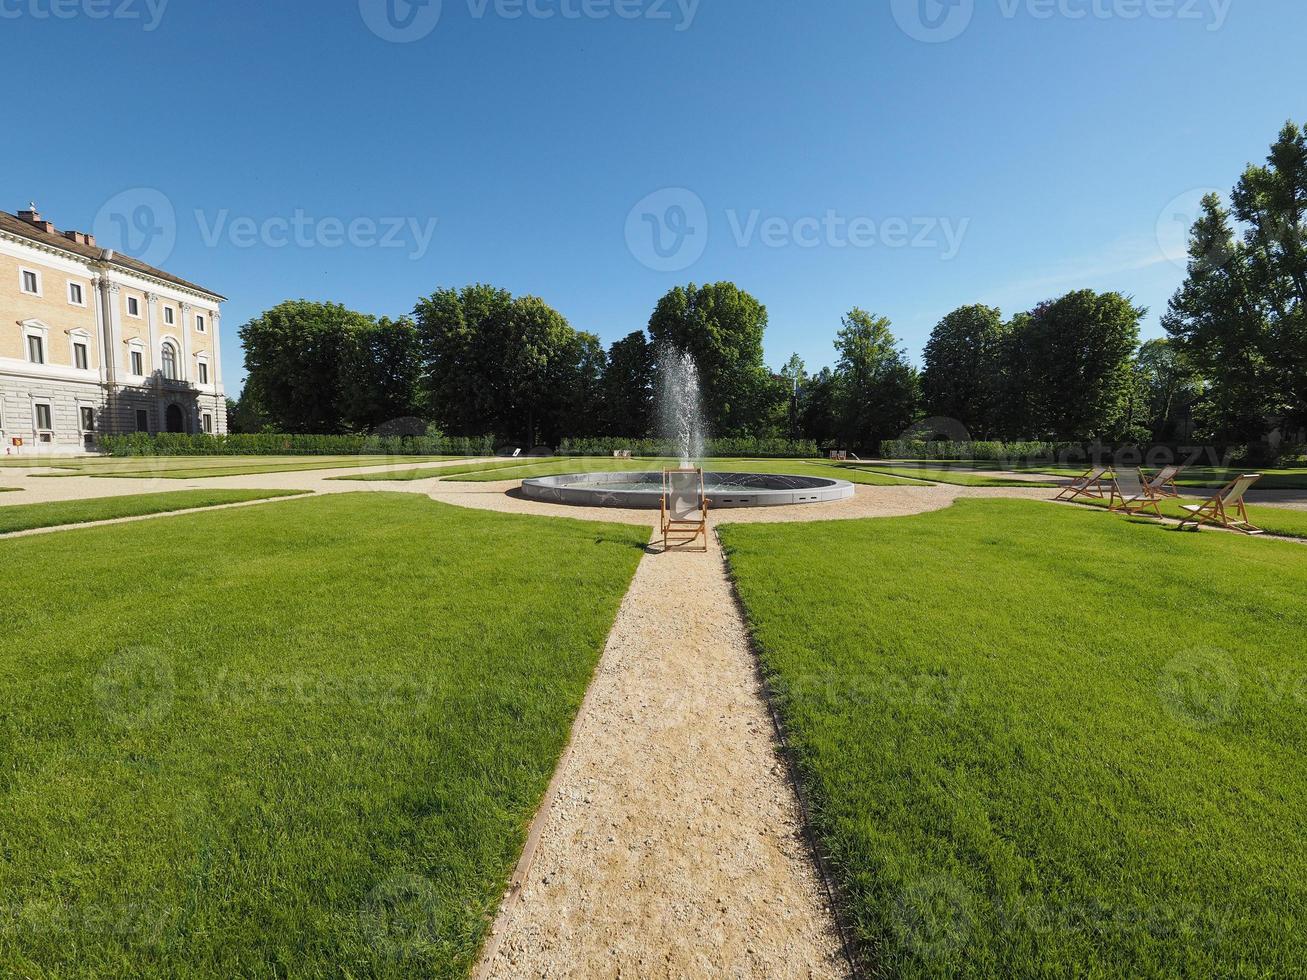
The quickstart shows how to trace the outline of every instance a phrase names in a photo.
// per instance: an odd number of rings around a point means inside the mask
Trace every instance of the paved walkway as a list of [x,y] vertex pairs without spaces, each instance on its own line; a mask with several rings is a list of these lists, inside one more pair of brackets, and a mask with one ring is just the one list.
[[539,814],[518,884],[505,902],[481,967],[482,977],[712,977],[799,978],[843,976],[846,970],[831,913],[803,836],[801,816],[775,738],[742,622],[715,537],[708,553],[651,553],[643,560],[619,613],[565,758]]

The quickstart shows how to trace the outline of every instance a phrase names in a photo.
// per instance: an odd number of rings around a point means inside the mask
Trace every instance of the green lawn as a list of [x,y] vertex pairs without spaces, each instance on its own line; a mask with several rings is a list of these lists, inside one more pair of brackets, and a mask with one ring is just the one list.
[[[630,472],[657,471],[680,463],[669,459],[626,459],[579,457],[521,464],[498,471],[461,468],[445,479],[460,482],[491,482],[593,472]],[[827,463],[788,459],[709,459],[702,464],[706,469],[721,472],[766,473],[813,476],[829,479],[844,479],[860,484],[885,486],[904,485],[915,482],[875,473],[841,469],[837,471]]]
[[5,920],[0,932],[0,973],[31,977],[464,976],[475,957],[647,538],[648,529],[494,514],[447,507],[415,494],[341,494],[215,513],[0,541],[0,892]]
[[477,473],[520,468],[531,465],[519,459],[471,463],[450,466],[417,468],[395,471],[387,473],[377,472],[335,477],[329,478],[333,480],[369,482],[409,482],[460,474]]
[[966,500],[945,511],[911,518],[813,524],[726,525],[720,531],[814,806],[815,824],[845,896],[844,904],[872,973],[899,977],[1303,976],[1307,971],[1307,781],[1307,670],[1302,655],[1307,626],[1307,554],[1299,544],[1221,534],[1186,535],[1077,508],[1011,500]]
[[238,457],[219,456],[215,457],[146,457],[94,460],[75,466],[60,465],[61,473],[43,475],[52,478],[67,476],[87,476],[144,479],[184,479],[337,469],[376,467],[406,463],[430,463],[462,458],[434,456],[360,456]]
[[[1246,472],[1261,472],[1265,475],[1258,487],[1264,489],[1307,489],[1307,468],[1302,466],[1267,469],[1197,466],[1187,468],[1178,481],[1179,485],[1194,488],[1222,487]],[[887,461],[891,468],[914,467],[983,472],[989,470],[1005,469],[1014,472],[1049,475],[1060,478],[1068,478],[1080,475],[1090,468],[1090,463],[1022,463],[1002,464],[990,461]],[[1144,467],[1150,472],[1156,472],[1161,466]],[[884,465],[883,461],[871,465]]]
[[1020,480],[991,475],[973,471],[970,466],[955,468],[944,466],[927,467],[908,464],[901,464],[894,466],[884,466],[876,464],[849,463],[841,466],[852,471],[881,473],[898,478],[973,487],[1007,487],[1050,488],[1061,485],[1052,481]]
[[[1307,511],[1265,506],[1248,505],[1248,514],[1253,523],[1268,533],[1288,537],[1307,538]],[[1161,502],[1160,509],[1165,516],[1177,519],[1183,519],[1191,516],[1181,508],[1185,505],[1196,506],[1204,502],[1202,497],[1185,497],[1180,499],[1168,499]],[[1074,502],[1106,509],[1110,501],[1081,498]],[[1151,514],[1144,514],[1139,519],[1151,519]]]
[[7,505],[0,508],[0,535],[32,529],[85,523],[252,501],[300,495],[308,491],[246,490],[187,490],[167,493],[132,495],[70,501]]

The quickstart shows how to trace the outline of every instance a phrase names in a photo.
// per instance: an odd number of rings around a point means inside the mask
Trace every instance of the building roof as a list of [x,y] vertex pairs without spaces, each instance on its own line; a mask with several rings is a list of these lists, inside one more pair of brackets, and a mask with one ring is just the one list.
[[101,261],[124,270],[162,280],[193,291],[205,294],[221,301],[227,299],[222,295],[147,264],[127,255],[70,239],[58,231],[46,231],[13,214],[0,210],[0,232],[7,233],[93,261]]

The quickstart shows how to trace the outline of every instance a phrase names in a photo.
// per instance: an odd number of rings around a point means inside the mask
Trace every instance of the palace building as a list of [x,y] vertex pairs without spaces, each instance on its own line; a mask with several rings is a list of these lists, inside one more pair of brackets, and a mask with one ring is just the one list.
[[35,204],[15,215],[0,211],[0,437],[5,455],[95,451],[100,434],[225,432],[227,423],[220,353],[220,295],[110,249],[98,247],[91,234],[58,230],[38,213]]

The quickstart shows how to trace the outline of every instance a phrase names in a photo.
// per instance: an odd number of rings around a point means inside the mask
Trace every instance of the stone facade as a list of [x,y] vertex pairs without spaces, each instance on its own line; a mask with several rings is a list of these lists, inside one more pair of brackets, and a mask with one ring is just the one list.
[[7,455],[95,451],[100,434],[227,431],[226,399],[222,381],[220,334],[222,296],[97,245],[86,233],[57,231],[32,208],[15,215],[0,212],[0,451]]

